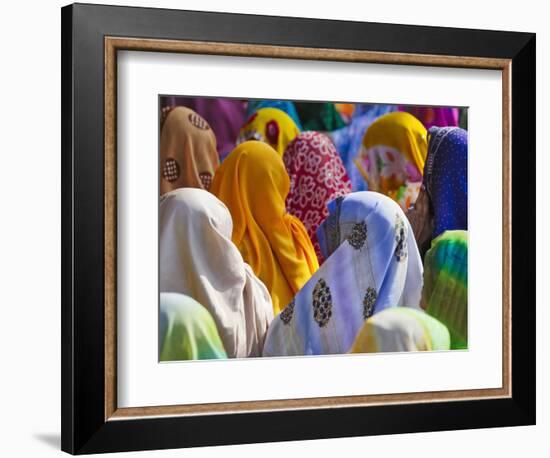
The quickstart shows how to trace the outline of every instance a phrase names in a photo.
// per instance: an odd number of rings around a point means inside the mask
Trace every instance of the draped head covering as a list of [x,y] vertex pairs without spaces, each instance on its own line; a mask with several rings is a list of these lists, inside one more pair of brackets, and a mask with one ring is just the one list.
[[391,307],[402,306],[419,308],[422,285],[422,264],[411,229],[403,212],[397,204],[389,198],[379,193],[364,191],[341,196],[329,204],[329,217],[319,228],[318,235],[325,262],[288,305],[270,324],[264,348],[263,356],[314,355],[344,353],[349,351],[356,336],[366,320],[374,314]]
[[167,96],[161,96],[161,104],[164,114],[177,106],[183,106],[192,109],[206,120],[212,129],[216,137],[217,149],[220,157],[224,157],[234,148],[236,138],[241,127],[246,118],[245,102],[239,99],[221,98],[197,97]]
[[208,123],[199,115],[192,110],[184,107],[176,107],[169,112],[162,126],[160,142],[160,195],[178,188],[189,187],[208,189],[215,171],[220,163],[216,146],[216,138]]
[[441,351],[450,349],[450,338],[448,329],[437,320],[421,310],[403,307],[394,307],[376,314],[367,320],[355,339],[350,353],[400,352],[405,351]]
[[468,280],[467,270],[468,266],[468,231],[447,231],[432,241],[432,247],[427,253],[425,258],[424,287],[422,294],[422,307],[431,315],[446,325],[451,333],[451,349],[465,349],[468,345],[468,302],[467,298]]
[[379,117],[390,112],[395,111],[396,107],[391,105],[367,104],[355,104],[355,108],[349,125],[334,131],[330,132],[330,136],[333,141],[340,156],[346,168],[349,177],[352,183],[352,191],[361,191],[368,190],[367,182],[361,172],[363,168],[356,165],[356,157],[362,146],[362,141],[366,131],[371,124]]
[[368,190],[380,192],[391,197],[405,210],[416,200],[422,181],[422,174],[427,151],[427,132],[421,122],[409,113],[401,112],[392,112],[378,118],[367,130],[363,139],[363,145],[356,162],[363,172],[368,184]]
[[227,353],[229,357],[260,356],[268,325],[274,316],[269,293],[244,261],[239,251],[231,241],[233,226],[228,208],[208,191],[192,188],[181,188],[161,196],[159,215],[160,225],[160,291],[181,293],[190,296],[201,304],[212,314]]
[[319,267],[313,246],[303,224],[295,217],[286,212],[285,201],[289,191],[289,179],[281,157],[267,144],[257,141],[247,141],[236,147],[223,162],[215,175],[211,191],[227,205],[232,216],[234,225],[232,239],[242,254],[244,259],[266,286],[272,297],[274,312],[278,312],[288,304],[294,295]]
[[175,293],[160,293],[159,329],[159,361],[174,361],[208,359],[223,359],[227,357],[213,318],[205,308],[193,299],[187,296]]
[[282,156],[289,142],[291,141],[299,134],[300,130],[290,116],[280,109],[274,108],[261,108],[251,115],[240,130],[237,140],[237,144],[250,140],[256,140],[264,142],[268,144]]
[[303,222],[312,241],[319,260],[323,260],[317,239],[316,231],[320,224],[328,215],[327,203],[339,196],[345,195],[351,192],[351,184],[342,161],[331,140],[325,135],[317,132],[307,131],[300,134],[289,144],[283,157],[286,169],[290,178],[290,191],[286,200],[287,211],[298,218]]
[[428,154],[424,171],[424,185],[429,196],[433,211],[433,238],[447,230],[467,230],[468,216],[467,180],[468,174],[467,160],[468,150],[468,132],[458,127],[446,127],[442,128],[432,127],[429,132],[429,139]]
[[283,111],[289,116],[290,116],[300,131],[302,128],[300,120],[294,104],[292,101],[284,100],[249,100],[246,113],[249,118],[252,114],[262,108],[275,108]]

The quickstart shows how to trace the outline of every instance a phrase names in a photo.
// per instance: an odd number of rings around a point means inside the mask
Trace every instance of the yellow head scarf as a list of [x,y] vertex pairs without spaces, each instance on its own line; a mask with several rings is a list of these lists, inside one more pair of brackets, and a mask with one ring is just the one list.
[[224,161],[214,176],[211,191],[229,208],[233,221],[233,229],[232,240],[239,249],[244,259],[266,286],[271,295],[275,314],[281,311],[318,268],[318,263],[312,243],[303,224],[295,217],[285,212],[285,200],[289,191],[290,183],[281,157],[267,144],[257,141],[246,141],[235,148]]
[[422,179],[427,150],[427,132],[422,123],[411,114],[404,112],[392,112],[378,118],[367,130],[363,139],[363,147],[356,162],[368,182],[369,190],[380,192],[389,196],[401,204],[407,187],[412,183],[416,184],[411,195],[407,195],[408,201],[401,206],[405,209],[416,200]]
[[248,140],[256,140],[264,142],[270,145],[282,156],[287,146],[300,132],[300,131],[290,116],[282,110],[275,108],[261,108],[252,114],[240,131],[237,141],[237,145]]

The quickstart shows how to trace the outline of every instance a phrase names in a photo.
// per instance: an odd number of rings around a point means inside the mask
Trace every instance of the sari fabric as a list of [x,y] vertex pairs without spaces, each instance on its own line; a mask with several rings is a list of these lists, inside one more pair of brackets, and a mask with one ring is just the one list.
[[348,353],[358,332],[372,315],[390,307],[402,306],[419,308],[422,284],[422,264],[411,229],[402,210],[393,200],[379,193],[364,191],[340,197],[329,204],[330,215],[318,230],[319,242],[326,260],[285,309],[274,319],[269,328],[264,349],[264,356],[284,356]]
[[394,307],[381,312],[368,319],[358,334],[352,346],[351,353],[368,353],[414,351],[441,351],[450,349],[450,338],[448,329],[440,322],[421,310],[403,307]]
[[468,281],[467,271],[468,259],[468,231],[458,231],[447,231],[432,241],[432,247],[427,253],[425,259],[424,286],[422,294],[422,307],[431,315],[446,325],[451,333],[451,349],[465,349],[468,345],[468,303],[467,299]]
[[289,116],[290,116],[300,131],[302,128],[300,120],[294,104],[292,101],[278,100],[249,100],[246,113],[248,117],[252,116],[254,112],[255,112],[262,108],[275,108],[283,111]]
[[282,110],[275,108],[261,108],[250,116],[241,129],[237,141],[237,145],[249,140],[256,140],[269,144],[282,157],[285,150],[288,145],[300,132],[300,130],[290,116]]
[[193,110],[205,119],[211,127],[216,137],[219,156],[224,158],[235,146],[235,141],[242,125],[246,119],[245,104],[242,100],[218,98],[169,96],[160,98],[163,109],[163,114],[169,112],[173,107],[180,106],[184,106]]
[[187,296],[175,293],[160,293],[159,331],[159,361],[172,361],[214,359],[223,359],[227,357],[213,318],[205,308],[193,299]]
[[332,142],[326,135],[316,132],[303,132],[290,143],[283,157],[284,163],[290,179],[290,191],[286,200],[286,208],[288,212],[301,220],[304,224],[315,249],[318,259],[323,261],[316,234],[317,229],[321,223],[328,215],[326,204],[339,196],[345,195],[351,192],[351,183],[348,177],[344,166]]
[[219,168],[212,185],[212,192],[227,205],[232,215],[234,224],[232,238],[245,260],[266,286],[272,297],[274,313],[277,313],[285,307],[296,293],[318,268],[318,262],[306,229],[299,219],[286,212],[285,203],[290,184],[282,159],[269,145],[258,141],[248,141],[239,145],[229,155]]
[[201,189],[184,188],[173,191],[162,196],[159,211],[160,229],[160,291],[180,293],[190,296],[204,306],[212,315],[226,351],[229,357],[240,357],[257,356],[261,354],[266,330],[273,317],[273,311],[269,293],[244,261],[240,253],[231,240],[232,228],[231,216],[226,206],[212,194]]
[[435,126],[443,127],[447,126],[456,127],[459,125],[459,109],[451,107],[440,107],[418,106],[399,106],[399,111],[408,112],[414,116],[428,129]]
[[422,123],[410,114],[402,112],[392,112],[379,118],[368,128],[363,139],[363,145],[356,162],[361,169],[368,183],[368,190],[380,192],[390,197],[400,204],[403,210],[407,210],[409,206],[415,202],[422,183],[422,176],[427,150],[427,132]]
[[424,170],[424,185],[429,196],[433,210],[433,239],[447,230],[466,230],[468,226],[467,211],[468,204],[467,197],[467,174],[468,136],[467,131],[459,128],[448,127],[444,128],[432,127],[429,132],[428,156]]
[[216,147],[216,138],[208,123],[199,115],[192,110],[184,107],[178,107],[171,110],[162,125],[160,143],[160,191],[161,195],[178,188],[189,187],[209,189],[213,175],[219,164],[219,159]]
[[362,141],[369,126],[379,117],[390,112],[395,111],[396,107],[389,105],[380,105],[356,104],[350,123],[347,126],[329,133],[343,161],[352,184],[353,191],[363,191],[368,190],[367,181],[354,161],[362,146]]

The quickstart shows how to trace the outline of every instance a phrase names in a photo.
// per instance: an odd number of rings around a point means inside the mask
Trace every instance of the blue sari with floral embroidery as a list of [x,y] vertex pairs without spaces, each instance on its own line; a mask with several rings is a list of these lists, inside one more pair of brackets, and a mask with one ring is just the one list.
[[273,321],[269,327],[263,352],[263,356],[290,356],[346,353],[350,350],[356,335],[370,316],[389,307],[402,306],[419,308],[423,270],[421,260],[411,227],[399,205],[390,198],[379,193],[364,191],[340,197],[328,204],[329,216],[317,231],[320,246],[326,261],[297,294],[292,301]]

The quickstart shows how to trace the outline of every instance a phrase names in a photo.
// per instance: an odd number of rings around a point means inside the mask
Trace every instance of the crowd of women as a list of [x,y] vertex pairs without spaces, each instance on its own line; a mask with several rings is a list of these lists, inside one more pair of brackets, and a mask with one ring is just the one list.
[[464,110],[448,108],[219,99],[167,97],[162,99],[160,151],[160,290],[159,349],[161,361],[245,357],[462,349],[467,348],[467,135]]

